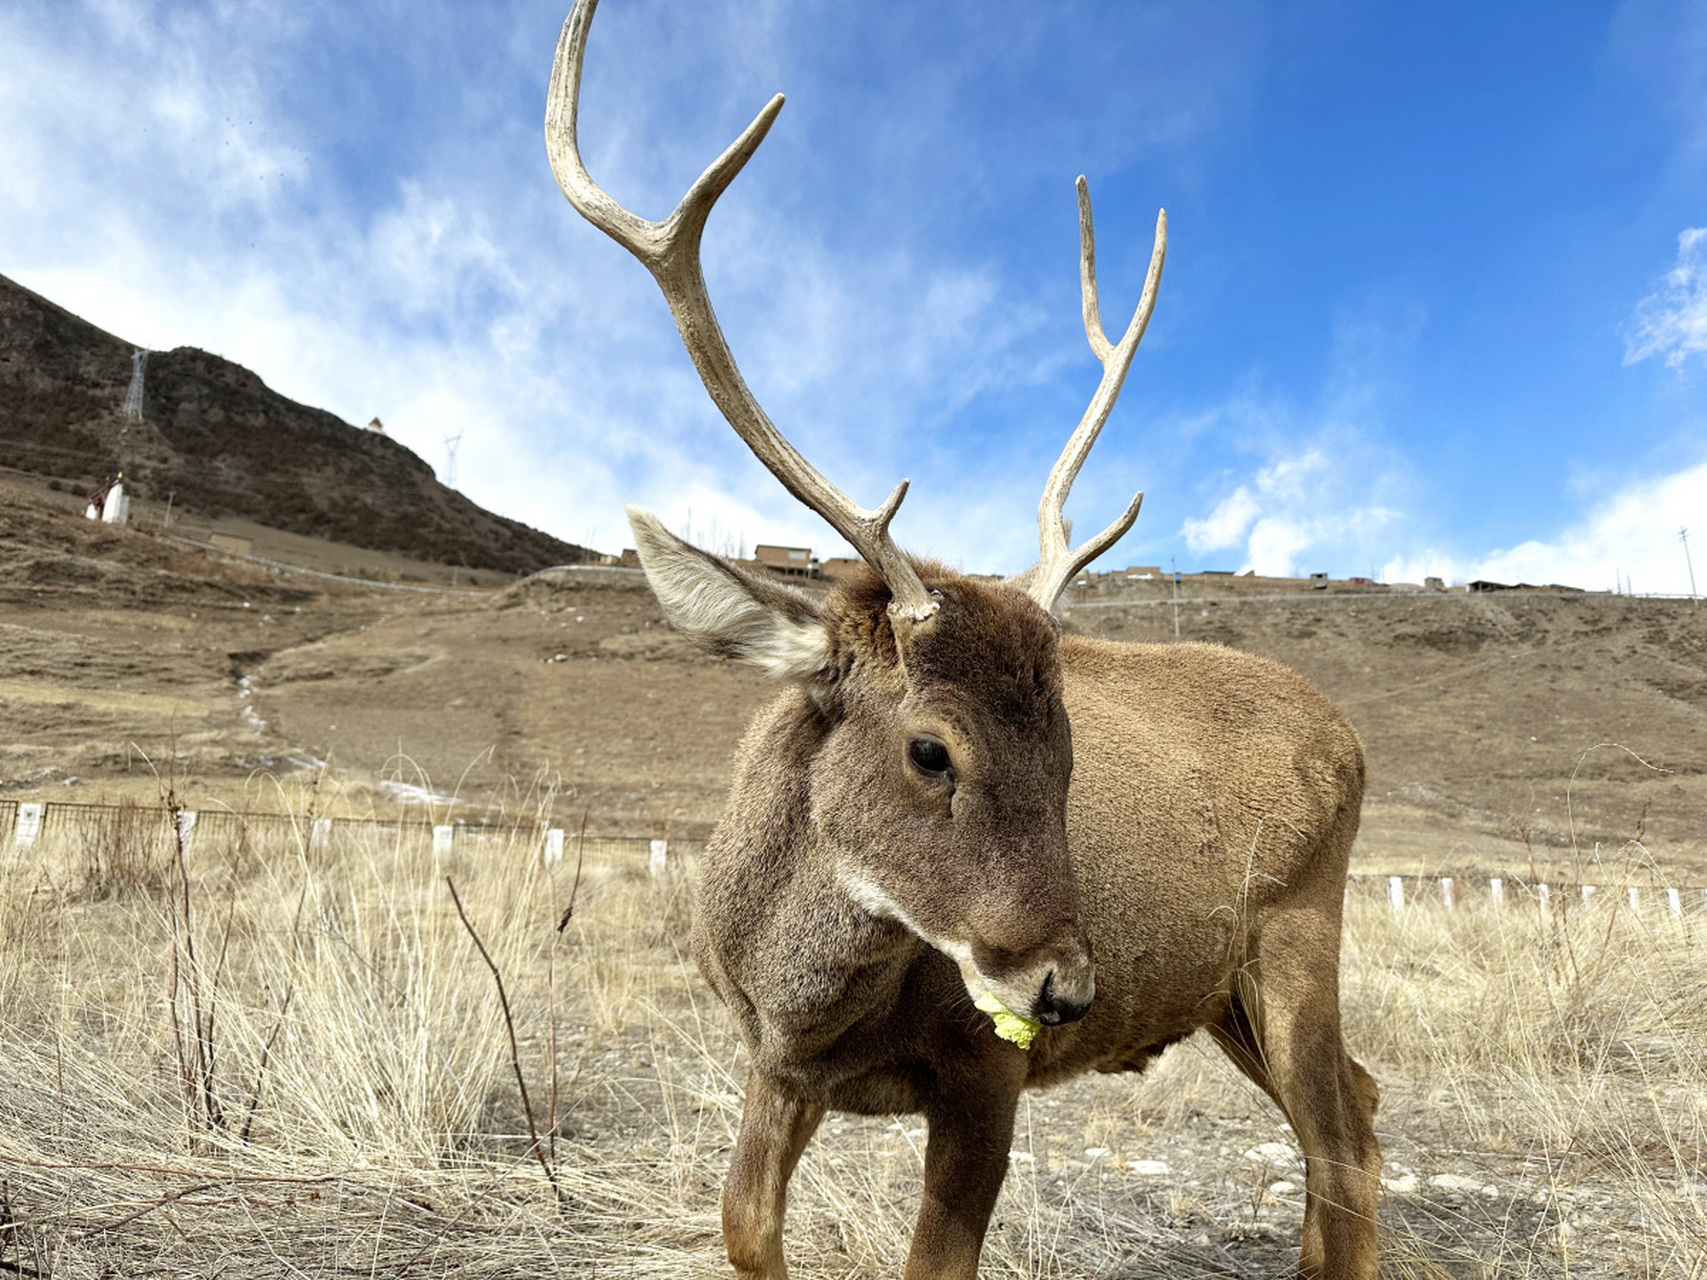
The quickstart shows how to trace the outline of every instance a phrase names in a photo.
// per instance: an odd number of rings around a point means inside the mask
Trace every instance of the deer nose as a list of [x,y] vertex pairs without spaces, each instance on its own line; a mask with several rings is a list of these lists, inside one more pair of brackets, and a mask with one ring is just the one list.
[[1055,970],[1051,970],[1045,977],[1031,1011],[1031,1020],[1050,1026],[1071,1023],[1082,1019],[1089,1010],[1094,993],[1094,984],[1087,978],[1083,992],[1068,989],[1067,984],[1057,984]]

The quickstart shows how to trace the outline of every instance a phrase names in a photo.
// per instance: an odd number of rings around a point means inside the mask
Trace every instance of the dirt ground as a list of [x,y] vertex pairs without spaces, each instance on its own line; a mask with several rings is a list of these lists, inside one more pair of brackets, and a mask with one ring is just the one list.
[[[494,808],[549,803],[558,816],[610,834],[703,838],[720,812],[734,744],[772,687],[756,673],[697,654],[669,630],[639,574],[618,570],[562,570],[501,589],[427,593],[336,582],[204,552],[143,529],[114,530],[80,520],[56,496],[12,486],[0,498],[0,789],[18,799],[150,798],[169,771],[191,803],[267,809],[273,784],[330,769],[348,805],[378,810],[439,796],[434,814],[475,817]],[[1688,602],[1558,592],[1475,597],[1437,594],[1194,601],[1179,609],[1180,639],[1217,641],[1280,659],[1308,675],[1336,700],[1364,736],[1371,771],[1358,869],[1371,873],[1521,873],[1592,881],[1598,856],[1651,858],[1677,883],[1707,877],[1707,613]],[[1164,602],[1097,598],[1068,609],[1068,628],[1115,639],[1172,642],[1174,613]],[[327,543],[318,562],[336,565],[341,550]]]

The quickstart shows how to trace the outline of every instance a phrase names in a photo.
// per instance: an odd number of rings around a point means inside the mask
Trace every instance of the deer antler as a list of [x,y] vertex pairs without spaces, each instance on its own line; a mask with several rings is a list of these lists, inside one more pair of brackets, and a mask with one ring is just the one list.
[[785,101],[781,93],[771,99],[741,135],[699,177],[666,220],[646,221],[617,203],[591,180],[579,153],[577,134],[578,99],[587,35],[599,0],[578,0],[563,26],[555,57],[546,113],[546,142],[551,165],[561,189],[580,214],[636,256],[652,274],[664,294],[686,348],[710,396],[741,439],[795,497],[824,518],[879,573],[891,590],[890,614],[901,621],[920,622],[936,612],[938,605],[888,531],[909,484],[904,479],[875,511],[861,508],[821,475],[777,430],[742,377],[712,308],[701,269],[700,244],[706,220],[715,202],[760,145]]
[[1050,610],[1071,579],[1133,526],[1144,496],[1140,491],[1116,521],[1075,550],[1070,550],[1070,523],[1063,519],[1063,506],[1074,481],[1116,402],[1131,362],[1152,314],[1166,252],[1166,211],[1158,213],[1153,252],[1141,298],[1121,342],[1111,345],[1101,322],[1095,266],[1094,233],[1087,181],[1082,174],[1077,180],[1081,249],[1081,285],[1084,323],[1089,344],[1105,372],[1082,419],[1068,441],[1045,485],[1039,509],[1040,561],[1016,579],[1045,610]]

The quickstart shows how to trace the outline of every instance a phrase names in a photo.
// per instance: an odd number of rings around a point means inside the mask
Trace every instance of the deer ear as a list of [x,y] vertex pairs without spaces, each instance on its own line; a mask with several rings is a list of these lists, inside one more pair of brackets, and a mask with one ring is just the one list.
[[710,652],[756,666],[774,678],[806,682],[825,679],[831,666],[831,642],[819,603],[804,591],[759,576],[691,545],[669,532],[651,513],[632,505],[626,509],[646,577],[672,625]]

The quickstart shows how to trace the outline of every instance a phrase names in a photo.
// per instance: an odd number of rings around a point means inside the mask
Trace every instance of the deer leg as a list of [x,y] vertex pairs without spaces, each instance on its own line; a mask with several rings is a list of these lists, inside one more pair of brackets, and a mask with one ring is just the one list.
[[1297,1136],[1306,1159],[1306,1207],[1298,1271],[1313,1280],[1374,1280],[1377,1271],[1375,1216],[1381,1157],[1372,1124],[1379,1093],[1371,1076],[1344,1052],[1340,1032],[1337,983],[1337,923],[1303,911],[1272,917],[1265,926],[1259,959],[1245,970],[1229,1012],[1209,1031],[1234,1063],[1277,1101]]
[[987,1226],[1007,1170],[1014,1126],[1015,1109],[1024,1071],[1023,1061],[1013,1070],[991,1062],[986,1073],[970,1077],[956,1087],[945,1082],[926,1112],[929,1129],[921,1207],[905,1270],[905,1280],[975,1280]]
[[805,1146],[823,1118],[824,1108],[793,1100],[756,1071],[749,1076],[738,1140],[722,1199],[723,1231],[727,1255],[741,1280],[785,1280],[787,1274],[782,1244],[787,1184]]

